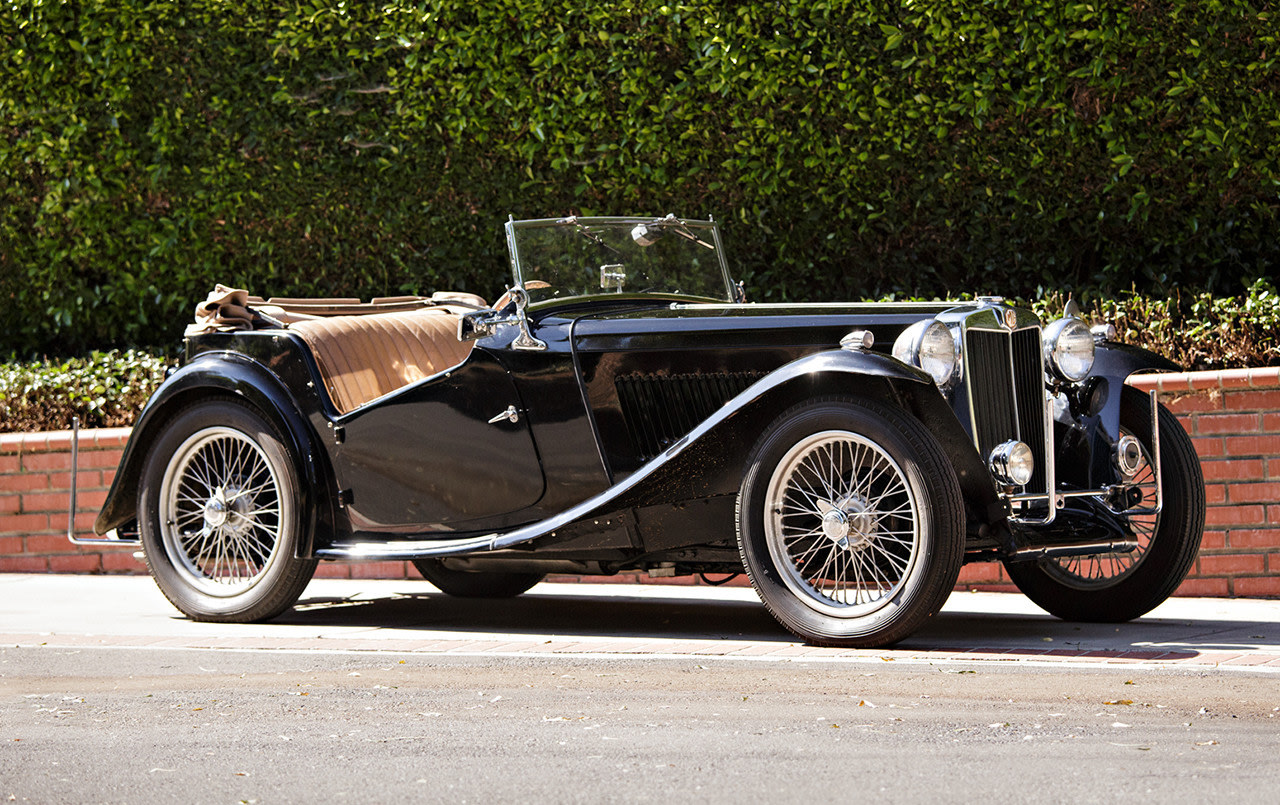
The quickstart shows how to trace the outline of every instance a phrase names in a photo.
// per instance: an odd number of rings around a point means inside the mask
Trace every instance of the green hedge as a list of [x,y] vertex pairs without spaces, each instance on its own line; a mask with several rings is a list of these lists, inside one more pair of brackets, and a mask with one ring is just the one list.
[[73,415],[79,418],[83,428],[130,426],[150,396],[163,380],[166,367],[166,358],[134,350],[114,351],[104,353],[94,352],[88,357],[53,362],[48,361],[0,363],[0,431],[29,432],[69,429]]
[[115,3],[10,1],[0,19],[7,68],[0,72],[0,351],[61,352],[114,344],[169,344],[177,338],[195,300],[217,280],[276,295],[366,295],[462,287],[493,296],[507,273],[499,226],[509,213],[519,217],[578,213],[714,215],[725,223],[731,262],[756,299],[993,292],[1030,297],[1058,288],[1095,296],[1127,288],[1161,295],[1176,287],[1239,293],[1250,280],[1276,273],[1280,198],[1280,97],[1276,4],[1229,0],[1068,3],[1057,0],[919,0],[897,3],[586,4],[538,0],[347,3],[196,0],[119,0]]
[[[1178,294],[1157,300],[1129,293],[1095,303],[1085,314],[1091,323],[1108,322],[1116,325],[1120,340],[1164,354],[1189,369],[1223,369],[1280,365],[1280,296],[1273,285],[1260,281],[1239,297],[1213,297],[1206,294]],[[168,358],[143,352],[114,350],[84,359],[0,362],[0,431],[64,430],[74,414],[87,427],[131,425],[146,400],[163,379]],[[1053,292],[1031,305],[1045,321],[1061,315],[1067,297]]]

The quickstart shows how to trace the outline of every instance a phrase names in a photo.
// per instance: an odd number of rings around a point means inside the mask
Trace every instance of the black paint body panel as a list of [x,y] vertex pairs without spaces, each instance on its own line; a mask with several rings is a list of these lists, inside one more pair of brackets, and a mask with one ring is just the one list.
[[[733,522],[725,520],[751,447],[768,424],[790,405],[822,394],[869,396],[907,411],[930,427],[949,454],[965,495],[973,552],[1016,547],[987,528],[1003,521],[993,483],[965,425],[931,382],[886,354],[903,328],[955,305],[883,306],[876,305],[800,306],[672,305],[671,300],[599,299],[531,308],[534,334],[548,345],[542,352],[513,349],[514,324],[480,340],[464,362],[341,416],[326,397],[316,364],[301,340],[284,330],[208,335],[189,338],[187,362],[157,392],[140,417],[95,530],[100,534],[132,520],[142,464],[153,436],[175,410],[215,393],[238,397],[264,411],[285,436],[305,490],[304,508],[313,513],[305,553],[336,543],[445,539],[501,532],[547,519],[621,483],[688,434],[691,425],[733,398],[740,410],[616,502],[616,509],[504,554],[612,561],[611,568],[674,556],[692,568],[732,565]],[[1099,448],[1115,426],[1110,408],[1097,417],[1059,424],[1060,466],[1082,483],[1096,481]],[[806,375],[751,397],[752,384],[803,357],[831,351],[853,329],[871,330],[875,337],[874,353],[844,353],[852,363],[842,371]],[[1095,372],[1118,389],[1127,374],[1144,368],[1167,369],[1156,356],[1107,346]],[[489,421],[510,406],[518,410],[518,421]]]

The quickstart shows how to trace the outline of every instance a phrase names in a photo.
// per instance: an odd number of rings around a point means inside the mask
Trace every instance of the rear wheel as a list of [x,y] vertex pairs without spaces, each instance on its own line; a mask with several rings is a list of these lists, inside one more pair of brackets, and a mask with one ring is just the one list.
[[887,407],[864,401],[841,399],[805,403],[786,412],[770,426],[754,447],[738,498],[738,534],[740,551],[750,579],[766,607],[790,631],[814,644],[866,647],[889,645],[909,635],[941,608],[956,582],[963,556],[964,521],[962,500],[956,476],[940,445],[922,424]]
[[[1186,577],[1199,551],[1205,520],[1205,490],[1198,457],[1188,436],[1171,412],[1159,407],[1159,428],[1162,476],[1164,481],[1163,510],[1157,515],[1134,515],[1125,519],[1139,546],[1133,552],[1077,557],[1047,558],[1032,562],[1006,562],[1007,573],[1022,592],[1048,612],[1066,620],[1098,622],[1120,622],[1140,617],[1167,599]],[[1155,477],[1153,457],[1151,408],[1148,396],[1127,386],[1122,390],[1120,432],[1135,437],[1142,446],[1142,460],[1131,481],[1144,491],[1142,506],[1150,506],[1155,501]]]
[[138,502],[139,524],[147,565],[162,592],[179,610],[196,621],[247,622],[273,618],[294,604],[314,572],[316,561],[296,557],[302,524],[299,488],[294,466],[274,428],[254,410],[233,401],[199,403],[182,411],[164,426],[146,458]]
[[511,598],[522,594],[544,579],[544,574],[534,573],[457,571],[449,568],[439,559],[423,558],[412,561],[426,580],[450,596],[466,598]]

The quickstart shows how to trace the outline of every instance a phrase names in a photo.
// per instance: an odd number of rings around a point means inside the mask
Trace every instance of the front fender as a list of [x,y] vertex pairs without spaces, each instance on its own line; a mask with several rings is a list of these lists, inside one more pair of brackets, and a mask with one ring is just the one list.
[[1001,519],[1003,513],[990,508],[998,499],[988,470],[952,409],[927,373],[881,353],[857,351],[833,350],[805,356],[774,371],[725,404],[721,410],[698,430],[707,429],[700,437],[705,447],[693,452],[704,454],[686,466],[675,465],[667,472],[684,475],[684,486],[708,495],[736,493],[744,467],[756,439],[781,412],[798,403],[826,396],[854,396],[875,400],[908,413],[924,423],[947,453],[977,523]]
[[1099,424],[1113,442],[1119,432],[1121,389],[1128,378],[1134,374],[1150,372],[1181,372],[1183,368],[1163,356],[1135,346],[1113,342],[1103,342],[1096,345],[1094,364],[1089,376],[1103,379],[1107,384],[1106,401],[1100,413]]
[[310,553],[314,532],[316,491],[327,488],[327,454],[310,424],[300,412],[296,400],[276,375],[257,361],[236,352],[205,352],[179,369],[164,382],[147,403],[134,426],[104,505],[95,521],[94,530],[100,536],[136,518],[137,496],[145,459],[157,434],[179,409],[217,394],[240,398],[250,403],[278,426],[289,453],[294,459],[301,487],[304,539],[300,541],[300,550]]

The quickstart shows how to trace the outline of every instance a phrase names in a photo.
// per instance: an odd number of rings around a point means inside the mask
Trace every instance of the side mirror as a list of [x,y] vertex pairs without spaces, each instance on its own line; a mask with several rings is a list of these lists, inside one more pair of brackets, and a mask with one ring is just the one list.
[[532,335],[526,311],[529,303],[528,294],[524,287],[518,285],[508,291],[516,307],[516,322],[519,328],[519,333],[510,345],[513,349],[525,351],[543,351],[549,347],[546,343]]

